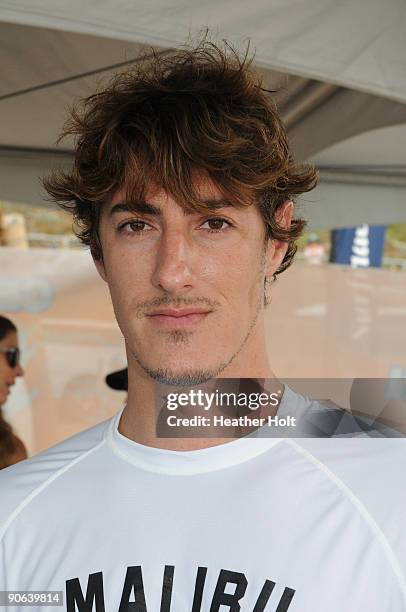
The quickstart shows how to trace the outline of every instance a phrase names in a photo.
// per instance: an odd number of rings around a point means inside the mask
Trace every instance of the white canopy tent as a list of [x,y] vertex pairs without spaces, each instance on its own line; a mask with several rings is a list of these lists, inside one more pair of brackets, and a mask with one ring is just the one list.
[[[331,157],[325,171],[321,168],[322,185],[306,198],[303,205],[312,227],[336,227],[364,222],[389,223],[406,220],[405,186],[402,182],[402,167],[406,162],[406,154],[397,144],[401,138],[399,128],[391,131],[391,143],[400,151],[390,162],[391,168],[363,168],[364,160],[352,153],[353,137],[381,128],[406,124],[406,7],[402,0],[355,0],[350,3],[339,3],[334,0],[254,0],[250,3],[229,0],[176,2],[172,0],[131,0],[80,1],[44,0],[0,0],[0,50],[2,61],[2,78],[0,82],[0,198],[31,203],[44,202],[38,178],[56,163],[64,165],[71,163],[71,143],[55,144],[67,107],[74,100],[94,91],[100,79],[149,52],[151,44],[157,50],[168,52],[207,25],[219,39],[225,37],[242,48],[249,38],[256,53],[256,64],[263,75],[265,86],[278,91],[275,96],[286,123],[296,157],[306,159],[347,140],[346,176]],[[382,209],[382,199],[391,204]],[[379,154],[379,140],[374,147]]]
[[328,82],[406,102],[406,59],[404,54],[406,35],[406,7],[403,0],[355,0],[351,2],[338,2],[334,0],[256,0],[248,3],[243,0],[170,1],[164,0],[84,0],[1,0],[0,5],[0,21],[42,27],[124,41],[141,42],[164,48],[182,43],[188,31],[207,26],[214,28],[228,37],[253,40],[257,50],[258,62],[267,68]]

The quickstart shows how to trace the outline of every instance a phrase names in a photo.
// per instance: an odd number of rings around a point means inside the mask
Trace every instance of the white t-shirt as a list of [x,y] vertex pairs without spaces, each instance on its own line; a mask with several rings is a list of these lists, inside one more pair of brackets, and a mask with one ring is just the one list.
[[[0,473],[0,591],[63,591],[63,607],[12,607],[8,610],[65,610],[69,612],[379,612],[406,612],[406,499],[404,479],[406,468],[406,445],[403,439],[326,439],[308,438],[298,439],[251,436],[201,450],[183,452],[144,447],[117,432],[120,414]],[[286,390],[283,401],[293,400],[293,392]]]

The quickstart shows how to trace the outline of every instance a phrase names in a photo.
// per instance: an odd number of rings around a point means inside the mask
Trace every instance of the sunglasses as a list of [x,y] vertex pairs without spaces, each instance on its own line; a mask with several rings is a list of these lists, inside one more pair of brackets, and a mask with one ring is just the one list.
[[8,347],[6,348],[0,348],[0,352],[5,354],[6,360],[10,368],[14,368],[18,366],[20,358],[20,351],[18,347]]

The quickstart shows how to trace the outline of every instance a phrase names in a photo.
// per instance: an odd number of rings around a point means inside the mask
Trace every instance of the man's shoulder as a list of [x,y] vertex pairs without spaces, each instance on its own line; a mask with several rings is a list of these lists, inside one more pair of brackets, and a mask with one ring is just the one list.
[[387,541],[392,549],[397,550],[403,564],[406,565],[406,538],[402,529],[402,538],[399,530],[406,514],[406,488],[403,481],[403,475],[406,470],[406,440],[402,439],[341,438],[329,439],[304,438],[290,441],[297,452],[316,469],[320,471],[320,476],[330,483],[331,487],[335,487],[341,498],[369,527],[379,539]]
[[355,438],[335,438],[331,439],[319,438],[307,438],[295,439],[293,443],[297,450],[317,467],[324,471],[327,476],[351,490],[356,495],[375,497],[385,505],[386,501],[382,499],[382,492],[385,491],[387,495],[393,495],[406,501],[406,488],[403,484],[403,474],[406,467],[406,440],[402,438]]
[[362,479],[364,475],[374,473],[375,481],[388,473],[392,474],[398,485],[402,484],[400,478],[401,474],[396,468],[406,467],[406,440],[402,438],[379,438],[346,437],[342,438],[296,438],[293,443],[301,448],[304,453],[308,453],[335,472],[338,472],[347,478]]
[[7,525],[9,520],[18,509],[27,503],[72,466],[84,459],[104,443],[106,430],[111,422],[110,418],[69,438],[32,457],[0,471],[0,489],[1,493],[0,516],[0,537],[3,530]]
[[354,547],[357,533],[365,533],[369,534],[372,549],[376,550],[382,562],[382,576],[386,567],[403,582],[406,563],[406,535],[403,524],[406,513],[406,488],[403,481],[403,475],[406,470],[406,443],[405,439],[365,438],[338,438],[330,439],[303,438],[288,441],[291,446],[319,475],[314,504],[318,504],[318,496],[332,495],[331,514],[340,517],[340,529],[350,529],[352,525],[357,527],[354,533]]

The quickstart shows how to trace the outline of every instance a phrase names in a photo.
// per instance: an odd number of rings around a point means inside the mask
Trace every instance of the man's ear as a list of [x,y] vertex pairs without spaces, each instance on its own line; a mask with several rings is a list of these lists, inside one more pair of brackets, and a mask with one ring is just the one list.
[[107,282],[107,280],[106,273],[104,264],[102,256],[100,259],[95,259],[93,256],[93,260],[96,268],[99,274],[103,281]]
[[[288,248],[288,243],[279,240],[269,239],[267,246],[266,261],[265,272],[266,276],[271,277],[280,266],[284,258]],[[285,229],[289,229],[291,225],[293,210],[293,201],[286,201],[278,207],[275,213],[275,220],[279,226]]]

